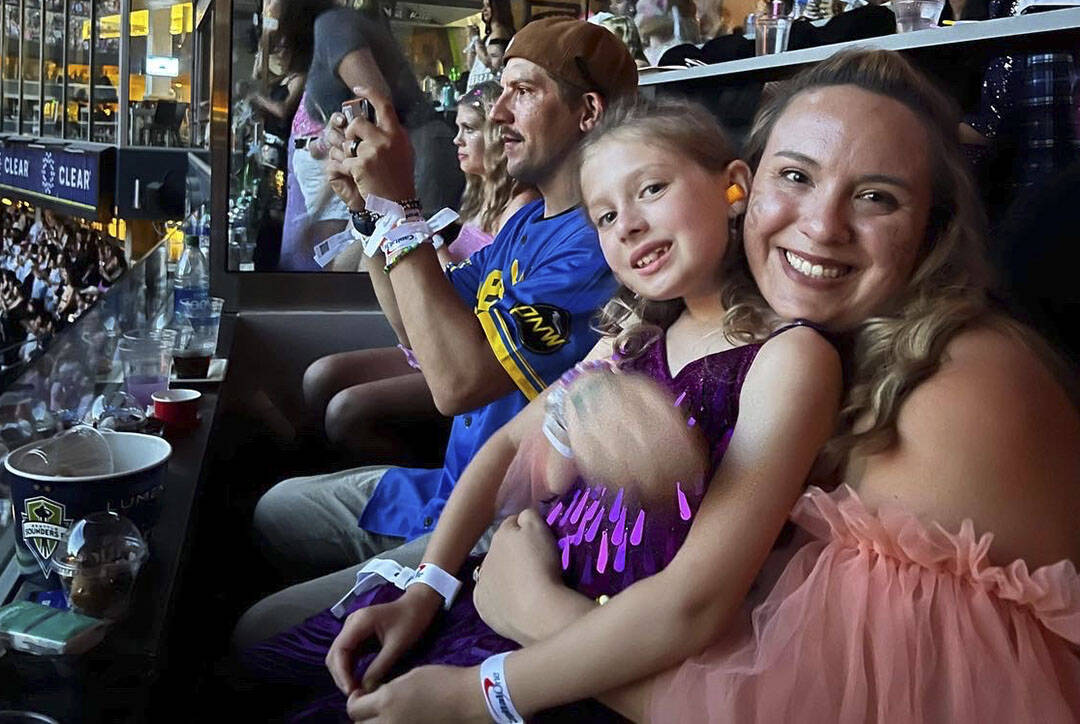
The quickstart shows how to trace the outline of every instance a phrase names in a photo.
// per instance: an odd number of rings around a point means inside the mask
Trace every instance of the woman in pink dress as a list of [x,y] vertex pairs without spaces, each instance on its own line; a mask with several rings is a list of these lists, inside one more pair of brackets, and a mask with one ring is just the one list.
[[[897,54],[864,51],[837,55],[780,87],[759,112],[748,148],[754,178],[744,225],[745,267],[765,302],[780,318],[803,318],[834,331],[847,353],[847,395],[840,428],[790,516],[795,535],[758,559],[760,536],[771,534],[772,519],[763,514],[733,540],[729,529],[696,518],[686,544],[666,569],[616,595],[603,606],[561,585],[553,540],[540,519],[527,512],[503,525],[493,542],[474,593],[477,611],[497,632],[525,646],[505,659],[503,684],[522,716],[562,703],[593,696],[636,721],[885,722],[1074,721],[1080,718],[1080,525],[1080,417],[1048,353],[1034,336],[990,307],[981,257],[983,219],[957,140],[958,115],[944,97]],[[397,720],[436,710],[443,722],[482,718],[485,705],[476,670],[423,666],[350,703],[355,716]],[[636,435],[648,419],[619,422],[619,435]],[[713,547],[690,544],[705,532]]]

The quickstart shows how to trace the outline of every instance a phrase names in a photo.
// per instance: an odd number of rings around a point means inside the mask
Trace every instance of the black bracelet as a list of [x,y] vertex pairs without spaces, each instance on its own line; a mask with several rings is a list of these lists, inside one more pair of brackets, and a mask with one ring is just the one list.
[[379,216],[365,209],[358,211],[350,211],[352,225],[357,232],[365,236],[370,236],[374,231]]

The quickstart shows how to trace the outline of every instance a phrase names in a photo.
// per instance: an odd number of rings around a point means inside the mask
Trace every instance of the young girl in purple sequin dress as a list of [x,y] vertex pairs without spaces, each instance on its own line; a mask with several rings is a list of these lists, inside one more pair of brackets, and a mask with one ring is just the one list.
[[[295,718],[342,718],[348,695],[355,697],[401,672],[426,664],[474,666],[493,654],[519,648],[484,624],[472,603],[473,576],[481,561],[465,557],[481,534],[514,497],[536,507],[557,539],[566,582],[603,604],[628,587],[663,570],[677,554],[710,487],[724,489],[707,506],[752,490],[774,514],[776,532],[802,488],[817,451],[832,431],[841,386],[838,356],[817,330],[773,319],[746,289],[743,255],[731,233],[746,206],[749,170],[733,153],[712,117],[701,108],[680,102],[662,101],[611,109],[583,146],[582,193],[608,262],[624,286],[600,316],[605,337],[584,363],[534,401],[481,449],[455,488],[423,557],[465,581],[451,608],[436,619],[444,601],[427,586],[411,586],[406,593],[388,583],[362,594],[346,606],[341,618],[327,611],[245,652],[245,663],[264,680],[304,686],[304,703]],[[763,338],[743,330],[760,328],[764,318],[774,331]],[[745,459],[756,454],[785,459],[781,465]],[[721,464],[729,447],[737,451],[735,462]],[[749,477],[748,469],[760,480],[730,481],[731,475]]]

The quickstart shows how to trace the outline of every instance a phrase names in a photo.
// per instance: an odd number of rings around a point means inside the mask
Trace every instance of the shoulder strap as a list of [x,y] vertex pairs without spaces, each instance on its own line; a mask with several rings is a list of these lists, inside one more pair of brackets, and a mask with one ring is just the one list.
[[836,345],[836,340],[833,334],[820,325],[804,319],[799,318],[773,331],[766,339],[766,341],[775,337],[784,332],[797,327],[807,327],[816,331],[824,337],[831,344]]

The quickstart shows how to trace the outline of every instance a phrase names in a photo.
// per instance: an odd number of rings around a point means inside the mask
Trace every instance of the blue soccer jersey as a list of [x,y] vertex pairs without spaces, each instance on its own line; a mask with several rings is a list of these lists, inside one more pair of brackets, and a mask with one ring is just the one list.
[[546,219],[543,215],[543,200],[528,203],[507,222],[494,241],[464,262],[448,269],[448,278],[479,320],[492,351],[518,390],[454,420],[443,468],[439,470],[392,468],[383,477],[359,520],[361,528],[382,534],[414,538],[432,530],[454,485],[471,458],[489,437],[565,371],[591,351],[599,336],[589,327],[594,314],[613,295],[616,284],[600,250],[597,234],[578,207]]

